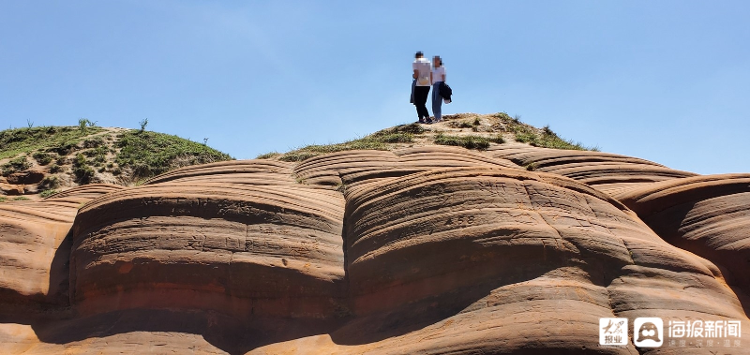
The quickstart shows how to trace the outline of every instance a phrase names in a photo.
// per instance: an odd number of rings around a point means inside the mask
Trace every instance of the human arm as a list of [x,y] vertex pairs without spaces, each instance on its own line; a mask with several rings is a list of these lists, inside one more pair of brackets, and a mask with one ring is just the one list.
[[418,77],[419,71],[416,69],[414,69],[413,72],[413,79],[417,79]]

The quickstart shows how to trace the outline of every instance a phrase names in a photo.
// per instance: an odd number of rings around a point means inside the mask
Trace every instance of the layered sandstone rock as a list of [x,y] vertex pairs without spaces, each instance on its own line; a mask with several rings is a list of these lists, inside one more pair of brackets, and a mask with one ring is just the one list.
[[[415,147],[392,151],[351,151],[322,155],[297,164],[263,160],[225,162],[184,168],[151,179],[144,185],[125,189],[102,186],[64,192],[41,202],[0,205],[1,270],[0,353],[213,353],[252,354],[570,353],[631,354],[648,350],[635,348],[631,339],[626,347],[603,347],[598,344],[599,318],[617,316],[632,319],[645,316],[676,320],[739,320],[743,339],[750,335],[742,277],[745,239],[748,175],[698,177],[643,160],[596,152],[570,152],[506,144],[483,153],[450,147]],[[20,314],[9,310],[20,305],[45,303],[44,314]],[[704,353],[706,349],[693,346],[656,349],[658,353]]]
[[505,159],[496,159],[487,155],[461,148],[438,146],[426,146],[401,149],[393,151],[347,151],[319,156],[309,159],[299,164],[294,171],[296,177],[305,184],[323,186],[340,189],[354,184],[379,182],[383,179],[391,179],[418,172],[441,168],[454,167],[473,167],[506,168],[520,169],[520,167]]
[[344,199],[334,191],[300,185],[293,180],[291,166],[263,161],[212,164],[184,169],[153,180],[149,184],[105,196],[89,203],[81,209],[72,231],[71,273],[72,283],[71,297],[82,313],[88,314],[132,308],[163,308],[195,310],[211,310],[243,316],[260,315],[324,318],[333,314],[338,302],[344,277],[341,235]]
[[601,152],[551,149],[534,147],[522,144],[505,144],[492,147],[488,153],[495,157],[507,159],[530,170],[549,172],[565,176],[585,183],[609,194],[615,194],[652,183],[674,179],[694,176],[698,174],[670,169],[659,164],[643,159]]
[[667,181],[627,192],[616,196],[636,212],[660,237],[672,244],[706,258],[722,268],[729,283],[739,287],[745,295],[750,295],[750,174],[726,174],[703,176]]
[[0,204],[0,305],[5,313],[37,312],[51,307],[68,305],[68,273],[67,264],[70,246],[66,238],[73,223],[78,208],[84,203],[99,196],[122,189],[121,187],[112,185],[88,185],[69,190],[52,196],[42,201],[19,204]]
[[562,351],[573,353],[592,352],[634,352],[634,348],[600,349],[597,339],[585,336],[596,332],[599,317],[623,316],[632,318],[647,316],[700,319],[706,314],[723,319],[739,319],[750,326],[737,296],[723,283],[719,269],[706,260],[667,244],[618,202],[589,187],[555,175],[504,169],[451,169],[415,174],[377,186],[370,186],[347,194],[347,222],[346,235],[350,282],[355,314],[374,320],[375,326],[363,320],[351,329],[342,328],[341,339],[357,338],[358,329],[363,327],[392,335],[392,329],[382,329],[388,322],[408,328],[411,319],[421,320],[448,310],[454,311],[438,323],[389,339],[364,347],[388,353],[451,352],[477,353]]

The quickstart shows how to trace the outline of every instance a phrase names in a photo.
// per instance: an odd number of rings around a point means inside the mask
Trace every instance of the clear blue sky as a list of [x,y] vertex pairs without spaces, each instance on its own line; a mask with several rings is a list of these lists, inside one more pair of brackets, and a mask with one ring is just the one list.
[[706,174],[750,171],[750,1],[502,1],[262,1],[28,1],[0,0],[0,128],[25,127],[28,119],[36,125],[76,125],[80,117],[96,121],[98,125],[137,128],[139,121],[149,118],[148,129],[202,141],[241,160],[272,151],[285,151],[307,144],[341,142],[416,119],[415,109],[408,102],[412,57],[416,50],[443,56],[449,84],[454,88],[454,103],[443,107],[444,114],[463,112],[491,113],[504,111],[538,127],[548,125],[561,136],[610,152],[646,158],[674,168]]

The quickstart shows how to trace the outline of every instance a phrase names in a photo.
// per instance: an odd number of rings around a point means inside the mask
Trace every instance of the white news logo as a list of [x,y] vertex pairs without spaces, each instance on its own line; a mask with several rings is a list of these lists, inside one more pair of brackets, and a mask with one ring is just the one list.
[[599,325],[599,343],[602,345],[628,345],[628,318],[600,318]]
[[629,344],[629,340],[632,339],[633,345],[639,348],[655,348],[664,346],[695,347],[699,348],[706,347],[741,347],[741,321],[737,320],[669,320],[666,330],[663,318],[653,317],[641,317],[635,319],[632,329],[632,338],[629,339],[628,318],[600,318],[599,325],[599,344],[607,346],[625,346]]
[[644,318],[636,318],[633,329],[634,333],[634,345],[637,347],[661,347],[664,341],[664,328],[662,319],[657,317],[646,317]]

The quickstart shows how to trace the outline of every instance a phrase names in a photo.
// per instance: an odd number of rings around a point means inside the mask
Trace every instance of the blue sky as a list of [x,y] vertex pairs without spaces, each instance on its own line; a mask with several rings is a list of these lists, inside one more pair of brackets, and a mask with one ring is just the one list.
[[415,50],[444,57],[448,80],[454,91],[454,102],[442,108],[444,114],[464,112],[491,113],[503,111],[537,127],[548,125],[561,136],[610,152],[650,159],[673,168],[707,174],[750,171],[750,25],[750,2],[742,1],[390,1],[22,1],[0,0],[0,129],[27,126],[27,120],[37,125],[76,125],[80,117],[96,121],[98,125],[137,128],[142,119],[149,118],[148,129],[201,141],[243,160],[272,151],[286,151],[303,145],[332,143],[353,139],[390,126],[416,121],[416,112],[408,102],[412,58]]

